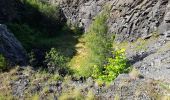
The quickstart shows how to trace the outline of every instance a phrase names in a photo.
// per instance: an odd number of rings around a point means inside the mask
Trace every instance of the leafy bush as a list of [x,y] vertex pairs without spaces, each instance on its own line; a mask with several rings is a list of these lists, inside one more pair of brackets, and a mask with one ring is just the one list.
[[93,74],[92,76],[98,80],[100,81],[109,82],[113,81],[118,75],[122,73],[127,71],[127,65],[128,67],[127,60],[125,54],[125,50],[123,49],[119,50],[117,50],[112,52],[113,56],[113,57],[108,58],[108,61],[106,65],[104,65],[104,69],[102,70],[101,70],[95,65],[94,69],[93,70]]
[[0,55],[0,71],[3,70],[5,70],[7,67],[7,62],[5,58],[1,53]]
[[[103,11],[102,13],[98,15],[92,23],[90,27],[88,32],[84,35],[84,39],[87,55],[81,59],[85,59],[79,63],[81,63],[79,68],[77,69],[79,74],[86,77],[91,76],[93,72],[93,65],[98,65],[96,66],[100,67],[105,63],[105,59],[108,55],[108,54],[111,50],[112,45],[110,44],[112,43],[110,37],[108,33],[108,27],[106,22],[108,18],[108,11]],[[100,69],[102,69],[101,67]]]
[[45,56],[48,67],[48,70],[51,72],[58,71],[59,74],[66,74],[65,71],[67,70],[67,66],[68,58],[63,56],[64,55],[62,55],[54,48],[53,48],[47,53],[46,54],[46,58]]

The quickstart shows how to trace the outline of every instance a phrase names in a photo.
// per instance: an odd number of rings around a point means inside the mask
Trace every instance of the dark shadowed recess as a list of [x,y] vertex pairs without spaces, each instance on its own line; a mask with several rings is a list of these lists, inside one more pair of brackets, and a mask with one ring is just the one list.
[[[76,53],[75,46],[78,42],[78,38],[82,35],[83,31],[84,30],[80,28],[76,28],[76,32],[78,32],[79,33],[75,33],[75,31],[69,28],[66,24],[67,21],[61,9],[56,7],[56,11],[58,8],[59,14],[56,18],[54,17],[50,17],[45,14],[41,12],[34,6],[33,6],[25,1],[27,0],[0,0],[0,23],[6,24],[9,30],[13,32],[16,37],[21,43],[24,47],[28,53],[33,52],[37,60],[35,66],[43,66],[46,52],[48,52],[51,48],[55,48],[65,56],[70,58],[71,59],[74,55]],[[27,30],[31,30],[31,34],[30,34]],[[26,31],[23,28],[27,27]],[[20,29],[21,30],[23,31],[21,33]]]

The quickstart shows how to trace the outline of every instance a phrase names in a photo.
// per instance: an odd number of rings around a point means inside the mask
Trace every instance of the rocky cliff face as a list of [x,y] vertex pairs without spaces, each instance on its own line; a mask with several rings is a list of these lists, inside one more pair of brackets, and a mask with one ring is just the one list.
[[[70,1],[66,0],[61,0],[60,4],[68,20],[73,24],[77,24],[84,27],[86,32],[90,24],[93,20],[97,14],[98,14],[102,11],[104,6],[107,5],[111,6],[110,18],[108,20],[109,32],[116,35],[115,41],[119,43],[123,41],[129,41],[130,43],[123,44],[126,49],[128,59],[129,59],[132,66],[140,73],[139,77],[134,75],[128,74],[119,75],[114,82],[114,84],[106,94],[102,94],[104,98],[115,98],[116,94],[121,100],[133,100],[134,98],[140,100],[148,100],[153,99],[152,96],[156,94],[157,95],[167,95],[168,93],[160,88],[159,83],[170,82],[170,67],[169,69],[170,63],[169,61],[170,57],[170,26],[170,0],[85,0],[87,1],[81,0],[74,0]],[[160,98],[153,98],[156,99],[162,99]],[[138,92],[138,95],[135,94]]]
[[[75,23],[79,25],[84,27],[87,32],[87,30],[90,24],[96,15],[102,10],[105,5],[107,5],[111,6],[110,20],[109,18],[108,20],[108,24],[110,28],[110,32],[115,34],[117,35],[116,40],[119,41],[127,40],[129,41],[133,41],[140,37],[145,38],[146,38],[152,35],[157,32],[164,33],[165,30],[161,26],[166,24],[169,23],[169,18],[166,17],[169,13],[168,12],[168,0],[71,0],[73,1],[67,0],[61,0],[60,5],[67,18],[71,23],[75,24]],[[162,21],[164,20],[165,17],[167,21]]]
[[[164,96],[169,95],[167,90],[162,88],[159,84],[170,83],[170,20],[170,4],[169,0],[42,0],[47,1],[59,4],[65,16],[70,23],[74,25],[78,25],[85,28],[85,31],[87,31],[89,26],[94,19],[96,15],[100,13],[104,8],[105,4],[111,6],[110,18],[108,20],[109,32],[116,35],[116,42],[129,41],[124,44],[129,61],[133,67],[137,71],[126,74],[122,74],[118,76],[109,88],[96,86],[96,85],[92,79],[86,82],[91,84],[87,85],[86,83],[76,82],[67,84],[71,87],[83,87],[82,91],[86,91],[88,89],[92,89],[97,97],[102,100],[109,99],[109,100],[117,97],[122,100],[135,100],[133,99],[142,100],[153,100],[157,99],[160,100],[164,100],[164,97],[158,98],[156,97],[160,96]],[[10,32],[8,31],[4,25],[0,25],[0,52],[2,53],[13,62],[25,62],[25,55],[24,50],[20,44]],[[27,87],[28,82],[27,79],[28,76],[24,73],[21,73],[19,80],[12,82],[13,86],[14,94],[20,96],[24,91]],[[60,93],[62,88],[67,88],[64,90],[68,90],[68,86],[61,86],[61,82],[58,86],[58,82],[57,84],[50,84],[49,89],[51,91],[56,91],[56,93]],[[46,79],[43,84],[39,84],[34,88],[37,88],[36,92],[46,83]],[[30,76],[34,73],[30,72]],[[138,38],[142,38],[139,41]],[[1,14],[1,8],[0,11]]]
[[11,32],[8,31],[6,26],[1,24],[0,25],[0,53],[2,54],[13,64],[25,65],[26,63],[26,53],[24,49],[20,43]]
[[109,1],[107,0],[71,0],[73,1],[65,0],[61,0],[60,3],[60,5],[65,15],[69,22],[75,25],[76,24],[80,26],[80,27],[84,27],[85,29],[86,32],[93,19],[100,11],[102,11],[103,6]]
[[118,36],[117,41],[126,40],[132,41],[139,37],[146,38],[151,35],[154,35],[155,31],[156,33],[160,30],[158,29],[162,22],[164,18],[165,12],[166,14],[166,9],[168,2],[168,0],[119,0],[118,2],[114,2],[113,4],[110,24],[111,28],[110,27],[111,32],[115,32],[117,34],[121,34],[121,36]]

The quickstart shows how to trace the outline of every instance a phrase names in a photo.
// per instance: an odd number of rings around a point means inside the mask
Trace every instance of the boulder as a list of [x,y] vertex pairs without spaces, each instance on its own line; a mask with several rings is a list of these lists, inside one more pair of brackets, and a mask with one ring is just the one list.
[[26,52],[24,48],[22,47],[21,43],[17,40],[13,34],[14,33],[12,33],[8,30],[6,25],[4,25],[0,24],[0,53],[3,54],[6,59],[13,65],[17,64],[18,65],[25,65],[27,61]]

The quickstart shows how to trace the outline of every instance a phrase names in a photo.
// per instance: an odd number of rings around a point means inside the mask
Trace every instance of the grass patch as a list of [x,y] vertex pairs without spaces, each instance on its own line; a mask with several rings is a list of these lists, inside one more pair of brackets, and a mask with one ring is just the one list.
[[73,89],[75,90],[65,93],[63,93],[59,98],[59,100],[84,100],[85,97],[81,94],[80,89]]

